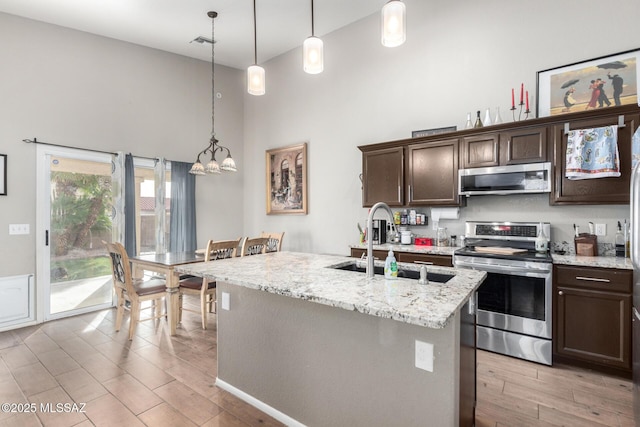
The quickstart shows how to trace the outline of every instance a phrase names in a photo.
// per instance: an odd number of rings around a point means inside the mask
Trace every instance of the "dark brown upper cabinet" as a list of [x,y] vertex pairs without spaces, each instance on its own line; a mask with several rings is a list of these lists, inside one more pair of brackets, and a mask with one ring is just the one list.
[[403,194],[404,180],[404,146],[362,152],[363,154],[362,160],[363,207],[370,207],[380,201],[387,203],[390,206],[403,206],[404,202]]
[[463,138],[462,153],[463,168],[470,168],[543,162],[547,161],[547,126],[538,126],[507,130],[502,132],[478,134]]
[[425,205],[442,206],[459,205],[460,199],[457,192],[458,186],[458,163],[459,143],[457,138],[412,145],[407,146],[407,204],[411,206]]
[[[573,204],[628,204],[631,172],[631,145],[632,137],[639,124],[640,114],[636,112],[621,114],[617,113],[613,114],[601,111],[599,116],[572,119],[562,123],[557,123],[552,126],[553,149],[552,153],[554,168],[554,177],[550,199],[550,204],[554,205]],[[566,153],[568,137],[566,133],[566,125],[570,130],[591,128],[617,124],[622,116],[624,127],[618,128],[618,147],[621,177],[614,177],[580,180],[570,180],[565,176],[566,162]]]

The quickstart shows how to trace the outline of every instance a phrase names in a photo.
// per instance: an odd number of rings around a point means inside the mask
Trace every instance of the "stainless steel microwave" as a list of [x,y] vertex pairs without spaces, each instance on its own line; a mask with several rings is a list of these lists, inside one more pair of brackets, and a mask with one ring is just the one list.
[[547,193],[551,191],[551,162],[537,163],[490,167],[481,168],[459,169],[458,194],[465,196],[493,194],[497,195],[540,193]]

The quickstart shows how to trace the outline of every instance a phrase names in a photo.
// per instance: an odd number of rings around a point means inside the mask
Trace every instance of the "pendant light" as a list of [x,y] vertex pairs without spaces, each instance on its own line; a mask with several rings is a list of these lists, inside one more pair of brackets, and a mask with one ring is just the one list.
[[254,0],[253,3],[254,27],[254,65],[248,67],[247,74],[247,81],[248,93],[257,96],[265,94],[265,70],[261,66],[257,65],[257,35],[256,12],[256,0]]
[[[214,33],[214,21],[217,16],[217,12],[210,11],[206,14],[212,19],[212,27],[211,48],[212,52],[211,69],[211,80],[212,94],[211,137],[208,146],[198,154],[196,162],[192,166],[189,173],[197,175],[214,174],[219,174],[223,171],[229,171],[233,172],[237,171],[235,162],[231,156],[230,151],[227,147],[219,145],[219,141],[215,137],[215,110],[214,110],[216,94],[215,95],[214,62],[214,46],[215,42]],[[216,152],[226,150],[227,156],[220,166],[215,157]],[[206,168],[200,161],[200,155],[211,153],[211,160],[207,163]]]
[[312,35],[306,39],[303,44],[303,67],[304,71],[310,74],[317,74],[323,72],[323,42],[320,38],[315,37],[314,28],[314,2],[311,0],[311,23]]
[[402,45],[406,39],[406,8],[404,2],[397,0],[391,0],[383,6],[381,15],[382,21],[382,44],[387,47],[394,47]]

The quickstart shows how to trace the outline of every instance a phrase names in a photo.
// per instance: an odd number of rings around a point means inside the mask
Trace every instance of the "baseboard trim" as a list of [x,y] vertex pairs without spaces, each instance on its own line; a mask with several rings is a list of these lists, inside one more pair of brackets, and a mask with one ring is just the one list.
[[217,377],[216,380],[215,385],[239,398],[288,426],[295,427],[306,427],[305,425],[283,413],[252,396]]

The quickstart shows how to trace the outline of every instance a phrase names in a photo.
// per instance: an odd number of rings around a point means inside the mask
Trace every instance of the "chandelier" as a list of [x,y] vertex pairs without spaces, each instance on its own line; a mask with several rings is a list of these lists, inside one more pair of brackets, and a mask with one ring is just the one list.
[[[215,42],[214,33],[214,21],[218,14],[213,11],[211,11],[206,14],[211,18],[212,22],[211,51],[211,78],[212,96],[211,137],[208,146],[198,154],[196,162],[192,166],[190,173],[195,175],[218,174],[222,171],[228,171],[233,172],[237,171],[236,164],[232,157],[229,149],[219,144],[219,142],[215,137],[215,129],[214,125],[215,121],[215,95],[214,62],[214,46]],[[216,153],[220,151],[224,152],[226,149],[227,155],[220,166],[216,160]],[[211,155],[211,159],[204,167],[199,158],[203,155],[207,155],[209,152]]]

